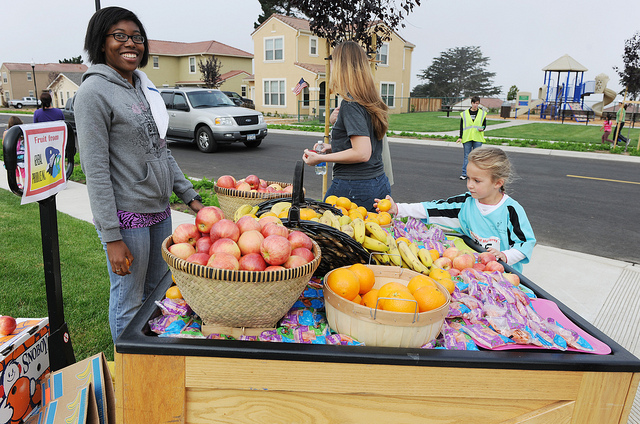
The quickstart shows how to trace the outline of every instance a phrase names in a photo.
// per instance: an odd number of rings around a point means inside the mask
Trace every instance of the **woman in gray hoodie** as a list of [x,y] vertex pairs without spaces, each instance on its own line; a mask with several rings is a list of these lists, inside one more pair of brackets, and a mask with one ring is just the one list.
[[168,116],[162,99],[156,88],[138,68],[147,65],[149,55],[147,38],[143,25],[133,12],[119,7],[107,7],[96,12],[89,22],[85,40],[85,47],[92,65],[84,75],[74,102],[81,165],[85,175],[95,225],[107,256],[107,266],[110,278],[109,322],[114,343],[146,298],[159,283],[172,277],[161,255],[161,243],[172,231],[169,199],[173,192],[196,212],[203,206],[191,183],[186,179],[167,147],[165,139],[168,122]]

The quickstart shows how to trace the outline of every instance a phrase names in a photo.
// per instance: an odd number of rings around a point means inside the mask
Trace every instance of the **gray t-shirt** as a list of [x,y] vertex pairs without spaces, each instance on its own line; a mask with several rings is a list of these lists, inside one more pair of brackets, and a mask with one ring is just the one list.
[[378,177],[384,173],[384,166],[382,160],[382,141],[376,138],[371,118],[367,110],[361,105],[353,101],[348,101],[344,100],[341,104],[337,120],[332,129],[332,139],[331,144],[333,153],[346,150],[352,147],[350,139],[351,136],[365,136],[370,137],[372,148],[371,156],[367,162],[352,164],[333,163],[333,178],[352,180],[363,180]]

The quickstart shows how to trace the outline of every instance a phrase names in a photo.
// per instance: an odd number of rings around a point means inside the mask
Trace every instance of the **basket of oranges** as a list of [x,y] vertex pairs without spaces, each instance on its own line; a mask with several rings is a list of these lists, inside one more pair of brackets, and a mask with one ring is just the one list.
[[329,325],[333,331],[348,335],[369,346],[401,347],[412,348],[420,347],[437,337],[449,311],[450,297],[449,291],[436,281],[422,274],[404,268],[374,265],[356,264],[334,269],[326,274],[324,281],[324,294],[326,314]]

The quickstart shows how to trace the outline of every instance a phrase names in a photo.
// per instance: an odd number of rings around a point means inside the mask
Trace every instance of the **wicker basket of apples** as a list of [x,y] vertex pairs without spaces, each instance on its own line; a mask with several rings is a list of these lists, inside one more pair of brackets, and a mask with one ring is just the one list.
[[209,206],[198,212],[195,224],[182,224],[163,242],[162,253],[185,300],[202,319],[204,323],[236,327],[274,327],[298,299],[321,261],[320,246],[303,232],[286,229],[277,217],[266,217],[260,220],[248,215],[235,222],[225,218],[220,208]]
[[261,179],[255,175],[249,175],[242,179],[236,180],[232,175],[223,175],[217,179],[214,188],[221,208],[227,217],[232,217],[235,212],[240,206],[245,205],[255,206],[267,200],[280,198],[291,197],[293,187],[291,183],[278,182]]

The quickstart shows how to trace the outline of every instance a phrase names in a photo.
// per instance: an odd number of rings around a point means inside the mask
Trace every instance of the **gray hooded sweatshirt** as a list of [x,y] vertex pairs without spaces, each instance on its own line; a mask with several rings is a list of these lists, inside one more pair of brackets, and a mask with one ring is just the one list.
[[160,136],[138,78],[134,77],[135,87],[108,65],[98,64],[91,67],[83,76],[81,85],[74,99],[74,106],[80,157],[82,169],[85,174],[92,212],[96,227],[101,233],[103,242],[121,240],[117,210],[138,213],[158,213],[166,210],[172,191],[187,204],[197,194],[190,183],[185,177]]

